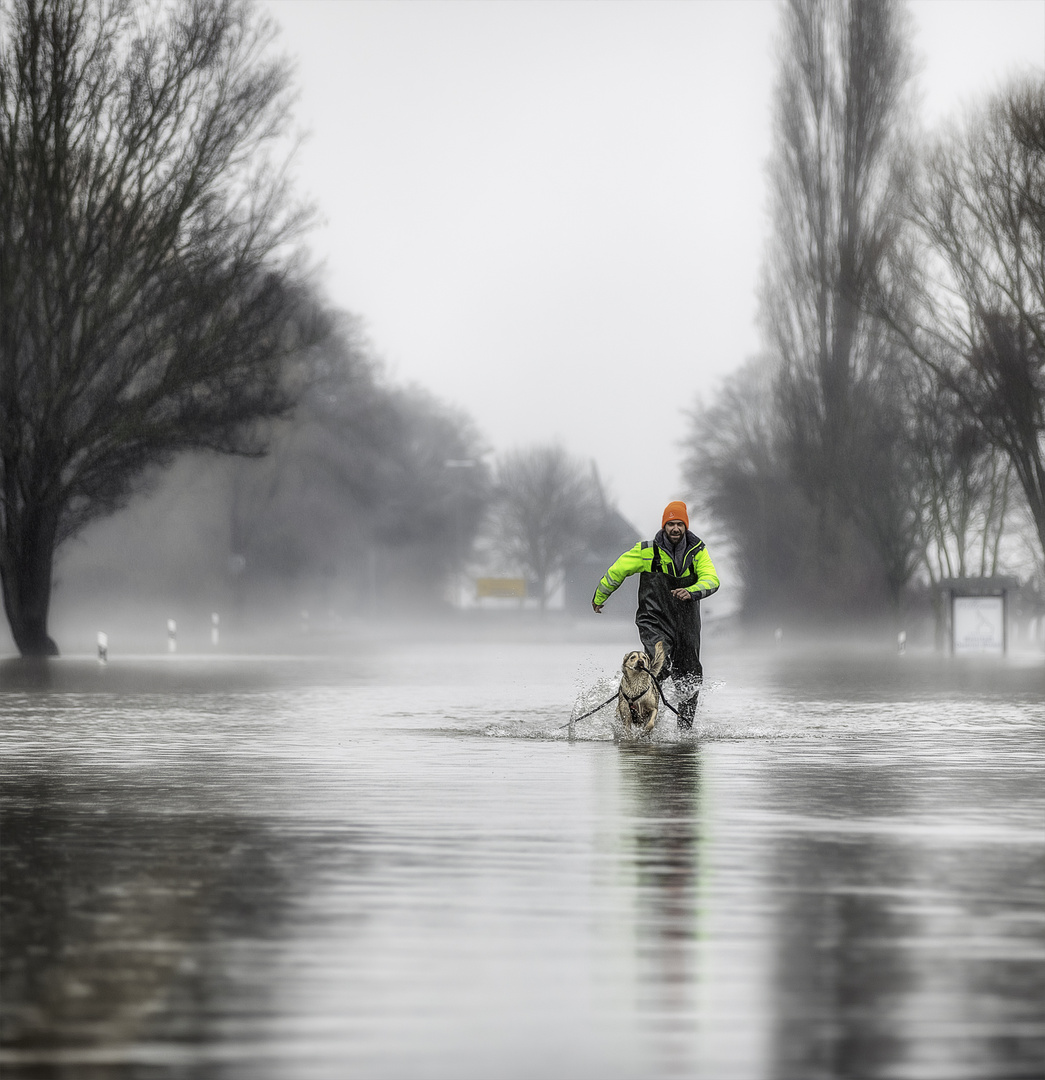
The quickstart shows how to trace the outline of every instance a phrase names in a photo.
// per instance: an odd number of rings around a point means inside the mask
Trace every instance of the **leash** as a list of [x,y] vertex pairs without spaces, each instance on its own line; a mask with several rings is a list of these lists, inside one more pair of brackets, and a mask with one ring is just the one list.
[[678,712],[667,700],[665,696],[659,679],[651,673],[651,677],[658,690],[660,700],[666,708],[680,719],[682,719]]
[[[566,724],[559,725],[559,729],[564,728],[588,718],[617,699],[621,691],[619,687],[617,691],[607,700],[580,716],[571,718]],[[650,672],[650,677],[658,692],[659,699],[667,709],[680,719],[682,719],[679,713],[666,699],[660,680]],[[627,700],[632,700],[625,694]]]
[[572,718],[565,724],[559,725],[559,729],[569,726],[593,715],[609,704],[617,699],[619,692],[619,687],[611,697],[599,705],[580,716]]

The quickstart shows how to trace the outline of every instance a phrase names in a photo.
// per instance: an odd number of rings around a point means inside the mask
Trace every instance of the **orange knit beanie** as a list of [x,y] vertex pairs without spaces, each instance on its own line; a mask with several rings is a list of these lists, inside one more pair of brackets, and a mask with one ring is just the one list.
[[662,519],[662,528],[668,521],[675,520],[681,520],[689,529],[689,519],[686,504],[680,501],[669,502],[664,511]]

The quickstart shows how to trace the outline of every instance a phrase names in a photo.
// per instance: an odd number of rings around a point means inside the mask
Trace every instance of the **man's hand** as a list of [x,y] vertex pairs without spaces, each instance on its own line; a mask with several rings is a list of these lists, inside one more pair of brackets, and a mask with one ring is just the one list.
[[677,599],[683,601],[687,601],[692,598],[692,594],[687,590],[683,588],[673,589],[671,595]]
[[593,599],[592,604],[593,611],[597,614],[601,613],[603,608],[603,604],[596,604]]

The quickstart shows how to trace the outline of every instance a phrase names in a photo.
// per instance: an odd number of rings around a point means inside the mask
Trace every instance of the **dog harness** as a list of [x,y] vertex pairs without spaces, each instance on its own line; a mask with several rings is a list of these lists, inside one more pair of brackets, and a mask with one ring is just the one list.
[[645,696],[653,682],[652,676],[648,675],[646,686],[637,694],[632,698],[621,686],[620,693],[628,703],[629,709],[631,714],[632,720],[636,722],[640,720],[640,714],[636,702]]

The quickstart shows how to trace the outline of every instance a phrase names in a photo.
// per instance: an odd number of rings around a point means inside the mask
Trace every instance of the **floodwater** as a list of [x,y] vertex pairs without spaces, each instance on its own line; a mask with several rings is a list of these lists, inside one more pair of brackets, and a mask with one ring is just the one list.
[[570,727],[567,720],[606,699],[631,633],[622,627],[619,642],[345,644],[339,655],[266,657],[62,659],[45,672],[1,664],[0,1065],[4,1078],[198,1078],[280,1080],[356,1078],[611,1078],[995,1080],[1042,1076],[1045,1063],[1045,666],[1041,657],[977,662],[872,649],[755,652],[710,641],[704,651],[708,680],[692,736],[681,737],[665,712],[650,742],[615,742],[610,707]]

